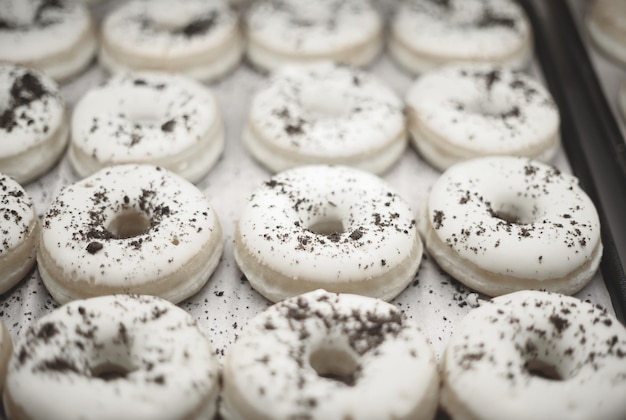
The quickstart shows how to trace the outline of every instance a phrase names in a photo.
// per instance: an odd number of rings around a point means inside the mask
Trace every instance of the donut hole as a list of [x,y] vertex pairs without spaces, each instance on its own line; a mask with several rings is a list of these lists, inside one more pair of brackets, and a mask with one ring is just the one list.
[[312,221],[307,228],[310,231],[316,234],[331,237],[340,235],[345,232],[342,220],[339,218],[330,217],[321,219]]
[[339,348],[321,347],[311,353],[309,360],[310,365],[320,377],[339,382],[352,387],[356,382],[356,377],[359,370],[359,365],[353,356],[347,352]]
[[465,105],[464,108],[468,113],[482,116],[488,118],[502,118],[502,119],[519,116],[520,111],[518,106],[507,100],[501,95],[492,95],[488,98],[480,98],[480,99]]
[[182,29],[192,22],[194,18],[193,11],[186,8],[180,7],[176,10],[172,10],[171,5],[167,2],[155,2],[148,10],[149,18],[152,22],[153,26],[160,30],[172,32],[176,32]]
[[532,359],[526,361],[524,365],[524,370],[532,376],[548,380],[560,381],[564,379],[555,365],[540,359]]
[[127,113],[126,117],[134,124],[142,126],[158,126],[162,125],[163,121],[166,121],[165,113],[159,112],[153,106],[151,110],[151,108],[147,106],[145,107],[137,107],[133,110]]
[[116,239],[125,239],[139,236],[148,232],[151,226],[151,222],[147,215],[141,212],[134,210],[128,210],[116,215],[106,228]]
[[345,93],[334,84],[322,82],[303,86],[301,93],[301,103],[305,111],[307,119],[315,120],[334,119],[339,119],[348,115],[352,108],[350,101],[346,99]]
[[520,203],[513,200],[511,201],[506,201],[492,208],[492,216],[511,224],[524,225],[533,223],[536,218],[535,213],[537,212],[536,208],[525,203]]
[[91,369],[91,373],[92,377],[101,379],[107,382],[121,379],[125,379],[133,370],[122,365],[110,362],[106,362],[95,367]]

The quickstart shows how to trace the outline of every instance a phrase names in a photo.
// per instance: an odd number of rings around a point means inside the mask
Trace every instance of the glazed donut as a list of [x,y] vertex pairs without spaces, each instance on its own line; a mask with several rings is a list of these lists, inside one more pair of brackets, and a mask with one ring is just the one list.
[[491,296],[495,296],[523,289],[542,289],[567,294],[574,294],[585,286],[596,272],[602,253],[599,218],[593,203],[579,186],[577,179],[543,163],[517,157],[489,157],[460,163],[447,170],[433,185],[419,222],[427,250],[443,270],[472,289]]
[[421,261],[422,246],[411,209],[383,180],[369,173],[347,167],[314,165],[299,167],[277,174],[255,191],[242,212],[235,231],[234,250],[235,260],[254,289],[273,302],[320,288],[335,292],[353,293],[390,300],[396,296],[412,281]]
[[214,166],[224,149],[224,132],[221,114],[217,103],[211,91],[199,83],[183,76],[160,73],[143,72],[134,74],[117,74],[101,85],[90,89],[77,103],[72,118],[72,131],[69,152],[69,160],[79,177],[87,176],[107,166],[129,163],[151,164],[161,166],[174,172],[192,182],[197,182]]
[[221,414],[227,419],[285,419],[289,418],[334,419],[433,419],[438,402],[439,377],[433,350],[425,337],[416,326],[406,319],[398,308],[376,299],[355,295],[329,293],[323,290],[317,290],[276,304],[252,319],[234,344],[229,347],[224,362]]
[[149,165],[121,165],[105,169],[77,183],[64,188],[51,204],[44,218],[37,260],[41,278],[54,299],[61,304],[76,299],[116,293],[134,293],[155,295],[177,303],[196,293],[207,281],[219,262],[223,248],[221,227],[216,214],[204,194],[194,186],[171,172]]
[[57,309],[37,320],[15,344],[14,356],[10,361],[4,397],[4,406],[10,419],[95,419],[210,419],[215,413],[219,388],[218,384],[219,366],[209,339],[190,315],[173,304],[153,296],[112,295],[76,301]]
[[0,294],[5,293],[22,280],[33,267],[36,261],[36,256],[39,228],[38,219],[31,199],[23,188],[12,178],[0,173],[0,219],[2,223],[0,227],[1,238],[0,247]]
[[174,8],[168,0],[136,0],[122,4],[105,17],[102,26],[102,40],[99,56],[100,63],[108,70],[114,72],[123,72],[141,70],[155,70],[181,73],[202,81],[212,81],[231,71],[239,64],[244,52],[244,43],[236,12],[224,0],[190,0],[178,1]]
[[89,65],[95,54],[97,46],[94,23],[86,5],[73,0],[3,0],[0,9],[0,46],[0,62],[16,63],[40,70],[56,80],[65,80],[77,74]]
[[359,67],[368,65],[378,56],[383,47],[383,19],[368,0],[320,0],[312,2],[307,0],[261,0],[253,3],[246,13],[245,18],[248,41],[247,57],[254,66],[260,70],[271,71],[285,64],[301,64],[324,59]]
[[610,58],[618,62],[623,65],[626,65],[626,4],[621,0],[592,0],[589,4],[586,16],[586,24],[590,38],[598,48]]
[[50,78],[38,72],[19,66],[0,63],[0,97],[4,103],[0,107],[0,134],[2,138],[0,145],[0,171],[21,183],[25,184],[39,177],[50,169],[61,158],[66,146],[69,132],[64,101],[60,94],[58,85]]
[[400,3],[392,19],[388,46],[391,57],[404,69],[414,74],[419,74],[444,64],[455,62],[491,62],[518,69],[526,67],[532,56],[532,28],[523,9],[513,0],[449,0],[443,1],[407,0]]
[[525,74],[490,64],[464,64],[446,66],[432,71],[417,79],[408,91],[406,99],[409,117],[409,128],[413,144],[424,159],[439,170],[444,170],[455,163],[477,157],[493,155],[514,155],[549,161],[554,157],[560,142],[560,119],[557,107],[548,91],[538,82]]
[[471,311],[456,329],[447,346],[442,362],[443,387],[441,393],[441,404],[453,419],[591,419],[618,420],[626,418],[626,330],[615,317],[598,307],[572,297],[540,291],[521,291],[499,297]]
[[12,354],[12,340],[10,335],[3,321],[0,318],[0,393],[3,392],[8,365]]
[[278,172],[298,165],[318,163],[349,165],[376,173],[383,172],[396,162],[406,148],[407,136],[402,102],[393,91],[376,78],[364,72],[327,62],[309,65],[283,67],[275,73],[267,85],[253,97],[248,121],[243,136],[247,148],[256,159],[273,172]]

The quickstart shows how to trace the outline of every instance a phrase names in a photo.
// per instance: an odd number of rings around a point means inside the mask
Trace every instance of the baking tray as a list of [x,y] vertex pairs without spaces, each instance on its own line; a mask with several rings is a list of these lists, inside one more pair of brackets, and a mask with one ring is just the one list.
[[[601,269],[588,286],[575,296],[604,306],[624,320],[626,296],[626,281],[622,262],[626,260],[626,231],[620,216],[626,214],[624,157],[618,145],[625,143],[611,117],[601,91],[567,4],[561,1],[522,0],[536,33],[536,57],[528,71],[546,82],[561,109],[563,146],[552,163],[563,170],[575,173],[598,207],[603,227],[604,254]],[[195,317],[209,336],[220,359],[250,318],[271,304],[251,288],[236,266],[232,253],[234,226],[247,199],[271,174],[255,162],[244,149],[240,137],[246,118],[250,99],[266,78],[243,63],[233,74],[210,86],[216,95],[224,115],[227,139],[224,155],[213,170],[196,185],[211,199],[224,229],[225,250],[217,270],[202,291],[179,305]],[[417,323],[432,343],[437,355],[441,355],[456,324],[483,298],[441,272],[432,260],[426,257],[416,277],[403,293],[392,302]],[[0,298],[0,316],[5,320],[13,339],[17,339],[31,323],[58,306],[49,295],[35,270],[21,284]],[[419,158],[413,149],[409,148],[396,166],[383,176],[416,212],[427,196],[429,187],[440,174]],[[41,217],[62,187],[78,180],[65,157],[52,171],[25,187],[34,200],[37,213]],[[61,88],[70,110],[86,90],[106,78],[105,72],[96,64]],[[369,70],[385,80],[402,98],[413,79],[397,68],[384,53]],[[120,1],[95,3],[92,9],[97,19]],[[388,13],[392,1],[382,4],[384,12]],[[586,109],[596,102],[600,103],[591,111]]]

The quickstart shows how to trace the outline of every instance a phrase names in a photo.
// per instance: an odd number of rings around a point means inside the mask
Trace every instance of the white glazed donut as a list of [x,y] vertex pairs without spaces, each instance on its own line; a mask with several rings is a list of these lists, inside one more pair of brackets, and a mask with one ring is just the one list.
[[401,2],[392,19],[390,35],[388,46],[391,57],[406,70],[416,74],[422,73],[441,65],[453,62],[492,62],[519,69],[527,66],[532,54],[532,28],[523,10],[514,0],[446,0],[442,1],[422,0],[406,0]]
[[43,74],[23,67],[10,64],[0,64],[0,135],[3,139],[0,143],[0,171],[25,184],[37,178],[49,170],[61,157],[67,144],[68,134],[68,126],[65,105],[56,82]]
[[117,74],[101,85],[90,89],[77,103],[72,118],[72,130],[69,154],[70,162],[79,176],[85,177],[107,166],[129,163],[146,163],[165,167],[192,182],[197,182],[214,166],[224,149],[224,132],[222,118],[216,99],[210,90],[196,81],[183,76],[160,73],[143,72],[132,74]]
[[472,158],[491,155],[506,155],[523,156],[549,162],[557,151],[560,141],[560,119],[558,110],[550,94],[538,81],[524,74],[491,64],[462,64],[442,67],[426,74],[416,80],[408,91],[406,99],[409,117],[409,128],[414,146],[429,163],[441,171],[455,163]]
[[133,419],[140,420],[211,419],[215,413],[219,388],[218,382],[219,366],[209,339],[190,315],[180,308],[164,300],[150,296],[113,295],[72,302],[38,319],[15,344],[14,354],[10,363],[4,395],[4,405],[9,418],[17,420],[60,419],[70,420],[87,419]]
[[399,294],[414,277],[421,262],[422,247],[413,214],[407,203],[393,191],[386,182],[372,174],[348,167],[315,165],[299,167],[277,174],[255,191],[242,212],[236,229],[234,255],[237,263],[254,288],[269,300],[276,301],[320,288],[335,292],[353,293],[390,300]]
[[383,19],[368,0],[261,0],[253,3],[246,13],[245,18],[248,40],[247,57],[254,66],[262,70],[274,70],[285,64],[302,64],[313,61],[325,59],[358,67],[368,65],[379,55],[383,46]]
[[567,294],[576,293],[589,282],[596,271],[602,254],[599,217],[591,200],[580,187],[576,178],[542,163],[522,158],[508,157],[490,157],[460,163],[447,170],[433,185],[419,222],[428,252],[446,272],[471,288],[491,296],[495,296],[523,289],[542,289]]
[[88,9],[81,3],[73,0],[2,0],[0,11],[0,62],[9,62],[23,65],[37,69],[57,80],[65,80],[77,74],[90,64],[95,54],[97,46],[94,24]]
[[38,219],[31,199],[23,188],[12,178],[0,173],[0,221],[0,232],[2,240],[0,242],[0,287],[0,294],[5,293],[23,279],[35,264],[39,230]]
[[318,163],[349,165],[376,173],[383,172],[396,162],[406,148],[407,136],[402,102],[393,91],[376,78],[364,72],[327,62],[309,65],[283,67],[275,73],[267,85],[253,97],[246,129],[243,136],[246,146],[254,157],[274,173],[299,165]]
[[251,320],[233,345],[228,349],[224,364],[221,414],[227,419],[286,419],[290,418],[327,419],[433,419],[438,402],[439,378],[434,354],[428,341],[416,326],[405,318],[398,308],[376,299],[348,294],[336,294],[318,290],[276,304]]
[[626,330],[615,317],[598,307],[572,297],[540,291],[521,291],[493,299],[470,312],[457,327],[447,346],[442,362],[443,387],[441,393],[441,403],[453,419],[510,420],[535,419],[589,419],[620,420],[626,417]]
[[177,303],[196,293],[207,281],[219,262],[223,248],[221,227],[216,214],[205,195],[193,185],[169,171],[149,165],[121,165],[105,169],[63,189],[53,202],[45,215],[37,258],[40,275],[46,287],[56,301],[62,303],[75,299],[118,293],[134,293],[155,295]]
[[594,0],[589,2],[589,6],[586,17],[586,25],[591,39],[599,49],[609,57],[623,65],[626,65],[626,3],[622,0]]
[[231,71],[239,64],[244,52],[244,43],[236,11],[230,8],[226,0],[190,0],[178,1],[175,8],[169,0],[135,0],[122,4],[105,17],[102,26],[102,41],[98,59],[104,67],[113,72],[124,72],[136,70],[155,70],[181,73],[202,81],[212,81]]
[[3,321],[0,318],[0,394],[3,391],[9,362],[11,357],[13,348],[12,341],[11,337]]

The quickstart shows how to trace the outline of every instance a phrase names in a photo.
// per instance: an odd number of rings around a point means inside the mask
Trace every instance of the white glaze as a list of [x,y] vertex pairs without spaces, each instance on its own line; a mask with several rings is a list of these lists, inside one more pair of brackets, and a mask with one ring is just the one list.
[[594,0],[589,3],[589,8],[585,20],[588,32],[592,41],[596,44],[597,47],[612,59],[617,61],[623,65],[626,65],[626,3],[621,0]]
[[403,104],[393,91],[376,78],[362,71],[325,62],[306,66],[286,66],[275,72],[269,82],[253,98],[244,137],[245,144],[254,157],[274,173],[299,165],[317,163],[349,165],[376,173],[384,172],[398,159],[405,149],[407,142]]
[[68,125],[66,119],[65,103],[59,92],[59,87],[50,77],[24,67],[11,64],[0,64],[0,138],[0,171],[23,184],[30,182],[49,170],[60,158],[66,146],[68,137]]
[[[436,361],[430,345],[417,327],[406,319],[398,308],[379,300],[356,295],[328,293],[322,289],[277,303],[251,320],[237,340],[227,351],[223,374],[224,389],[221,411],[225,419],[284,419],[305,417],[311,419],[431,419],[435,414],[439,384]],[[338,353],[346,355],[358,366],[351,386],[338,380],[321,377],[310,360],[320,350],[329,351],[328,358]],[[324,362],[333,365],[333,359]]]
[[390,300],[399,294],[413,278],[420,264],[422,253],[422,244],[416,229],[414,217],[407,203],[381,179],[369,173],[347,167],[313,165],[300,167],[277,174],[255,191],[242,212],[237,227],[234,252],[235,260],[254,288],[270,300],[275,301],[320,288],[335,292],[355,293]]
[[[30,327],[15,345],[14,356],[10,362],[4,401],[9,417],[15,419],[64,419],[69,420],[88,419],[211,419],[216,410],[219,366],[210,341],[190,315],[169,302],[150,296],[115,295],[72,302],[42,317]],[[97,371],[108,364],[118,366],[128,373],[124,377],[106,381],[98,377]]]
[[365,66],[375,59],[383,48],[382,37],[383,25],[382,18],[368,0],[262,0],[252,4],[245,17],[248,40],[248,57],[252,64],[263,70],[273,70],[284,64],[301,64],[321,59],[326,59],[354,66]]
[[102,42],[99,58],[104,67],[111,71],[118,72],[137,70],[157,70],[182,73],[188,76],[204,81],[211,81],[229,72],[238,65],[244,52],[243,36],[239,27],[237,13],[224,0],[186,0],[177,2],[176,7],[171,7],[171,2],[167,0],[148,1],[144,0],[136,0],[121,4],[104,19],[102,27]]
[[[206,196],[193,185],[171,172],[149,165],[121,165],[105,169],[63,189],[50,206],[44,218],[38,258],[39,271],[45,286],[60,304],[75,299],[114,293],[135,293],[157,295],[176,303],[196,293],[207,281],[219,262],[223,247],[221,225]],[[125,238],[115,232],[114,223],[120,215],[141,214],[152,226],[145,231]],[[122,226],[133,225],[130,221]]]
[[14,180],[4,174],[0,173],[0,289],[0,294],[5,293],[22,280],[35,264],[38,238],[38,219],[31,199],[23,188]]
[[3,321],[0,318],[0,393],[3,391],[5,382],[8,365],[12,354],[12,340],[10,335]]
[[414,145],[425,159],[439,170],[444,170],[457,162],[477,157],[493,155],[505,155],[522,156],[547,161],[551,160],[558,148],[560,137],[559,131],[560,121],[558,110],[550,94],[539,82],[527,75],[490,64],[461,64],[446,66],[432,71],[417,79],[408,91],[406,100],[409,114],[409,127]]
[[[537,291],[523,291],[496,298],[474,310],[460,323],[448,344],[443,360],[443,376],[442,403],[455,419],[479,419],[483,420],[510,419],[568,419],[577,420],[592,419],[617,420],[626,418],[626,330],[617,319],[603,309],[572,297]],[[525,364],[540,361],[556,369],[561,380],[550,380],[530,373]]]
[[89,90],[76,105],[72,118],[72,130],[69,154],[70,161],[76,172],[83,178],[107,166],[128,163],[147,163],[162,166],[182,176],[192,182],[197,182],[215,165],[224,148],[224,132],[221,114],[213,94],[209,89],[197,82],[184,76],[150,72],[115,75],[103,84]]
[[94,24],[88,10],[83,4],[73,0],[4,0],[0,12],[0,18],[5,24],[0,30],[0,61],[16,63],[38,69],[57,80],[63,80],[75,75],[82,70],[91,62],[96,50],[96,40]]
[[404,68],[413,73],[422,73],[440,65],[453,62],[493,62],[519,69],[527,66],[532,54],[532,36],[531,27],[523,10],[518,4],[510,0],[448,0],[439,2],[423,0],[407,0],[400,3],[392,18],[389,48],[391,56]]
[[[492,296],[503,294],[522,289],[543,289],[568,294],[575,293],[588,283],[597,269],[602,252],[599,218],[592,202],[580,187],[576,178],[540,162],[514,157],[489,157],[460,163],[447,170],[432,186],[420,223],[420,231],[425,238],[426,248],[444,270],[471,288]],[[502,219],[507,215],[518,221],[509,221]]]

